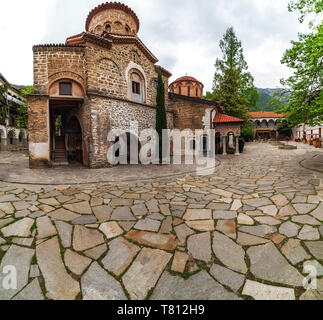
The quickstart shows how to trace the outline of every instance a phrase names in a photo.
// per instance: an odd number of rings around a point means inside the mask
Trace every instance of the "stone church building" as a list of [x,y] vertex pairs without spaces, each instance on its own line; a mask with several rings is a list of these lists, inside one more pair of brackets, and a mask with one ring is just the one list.
[[[87,18],[84,32],[68,38],[64,44],[37,45],[33,47],[34,61],[34,82],[35,94],[28,97],[29,111],[29,148],[31,168],[49,167],[56,163],[68,163],[69,160],[78,161],[91,168],[107,166],[107,134],[112,129],[121,129],[128,130],[134,122],[138,123],[139,131],[155,127],[157,82],[158,72],[161,72],[165,86],[165,99],[169,129],[176,128],[202,129],[213,128],[216,115],[224,112],[216,102],[202,99],[203,84],[193,78],[181,78],[170,86],[170,94],[168,92],[170,72],[157,65],[158,60],[138,37],[140,23],[136,14],[126,5],[114,2],[101,5],[92,10]],[[130,131],[129,135],[137,134]]]

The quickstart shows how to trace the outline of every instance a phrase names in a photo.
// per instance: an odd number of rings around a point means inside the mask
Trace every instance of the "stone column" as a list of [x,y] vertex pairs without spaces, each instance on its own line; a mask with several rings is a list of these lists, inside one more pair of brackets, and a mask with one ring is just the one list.
[[223,139],[223,155],[227,155],[227,136],[224,136]]
[[239,137],[236,137],[236,146],[235,155],[238,156],[240,155],[239,148]]
[[28,130],[29,134],[29,168],[45,168],[50,167],[50,145],[49,140],[50,132],[49,109],[49,97],[46,95],[37,95],[36,94],[28,96],[29,116]]

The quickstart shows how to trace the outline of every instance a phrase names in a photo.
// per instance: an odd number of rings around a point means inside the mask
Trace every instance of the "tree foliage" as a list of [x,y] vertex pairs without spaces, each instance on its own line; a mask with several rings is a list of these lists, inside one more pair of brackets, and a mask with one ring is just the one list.
[[[26,102],[24,102],[17,107],[17,114],[15,118],[15,123],[17,128],[20,129],[26,129],[28,126],[28,106]],[[21,92],[22,94],[25,98],[30,94],[34,93],[34,87],[32,86],[28,86],[27,88],[22,90]]]
[[[300,15],[299,19],[300,23],[303,23],[306,17],[311,14],[318,15],[323,12],[323,0],[294,0],[289,2],[288,8],[290,12],[297,11],[301,14]],[[311,27],[315,27],[315,20],[310,20],[310,25]],[[320,18],[319,15],[318,18]]]
[[[320,24],[315,26],[312,19],[310,26],[313,32],[305,34],[299,34],[298,41],[292,41],[292,48],[287,50],[284,55],[281,62],[294,70],[294,74],[287,79],[283,79],[281,82],[287,92],[289,101],[284,103],[282,100],[282,95],[277,95],[276,99],[283,103],[284,107],[281,112],[285,114],[285,119],[289,121],[293,127],[300,124],[317,125],[323,121],[323,95],[322,91],[323,85],[323,25],[321,20]],[[323,11],[323,0],[298,0],[290,2],[289,7],[289,11],[299,11],[300,15],[299,19],[302,24],[306,16],[312,13],[320,15]]]
[[12,101],[8,100],[7,96],[10,85],[7,83],[3,83],[5,84],[0,85],[0,121],[2,118],[6,118],[9,112],[9,109],[12,104]]
[[[10,83],[5,83],[0,86],[0,119],[8,117],[10,111],[15,105],[16,109],[16,112],[14,116],[15,123],[15,127],[19,129],[26,129],[28,126],[28,106],[26,102],[17,105],[17,104],[7,98],[8,92],[11,87]],[[21,91],[22,96],[26,98],[28,94],[32,94],[34,91],[34,86],[29,86],[22,90]]]
[[222,59],[217,59],[215,64],[216,70],[214,77],[213,88],[213,97],[221,103],[225,108],[226,114],[240,118],[248,122],[249,118],[249,108],[256,106],[259,98],[258,92],[254,85],[254,79],[248,70],[248,65],[244,58],[242,44],[237,38],[233,27],[230,27],[226,32],[223,38],[220,42],[220,48],[223,54]]

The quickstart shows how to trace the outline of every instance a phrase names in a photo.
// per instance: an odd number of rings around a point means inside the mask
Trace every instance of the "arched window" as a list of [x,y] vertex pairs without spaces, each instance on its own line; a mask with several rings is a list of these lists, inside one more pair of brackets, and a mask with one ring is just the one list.
[[144,101],[145,88],[144,87],[144,80],[140,73],[136,71],[132,71],[130,75],[130,82],[131,96],[131,100],[135,102],[143,103]]
[[190,97],[191,88],[192,87],[188,86],[188,96]]
[[125,33],[128,34],[130,33],[130,29],[127,25],[125,28]]
[[106,27],[106,32],[109,33],[111,32],[111,26],[108,24]]
[[183,94],[181,92],[181,86],[179,86],[179,95]]
[[196,88],[196,96],[200,95],[198,93],[198,88]]

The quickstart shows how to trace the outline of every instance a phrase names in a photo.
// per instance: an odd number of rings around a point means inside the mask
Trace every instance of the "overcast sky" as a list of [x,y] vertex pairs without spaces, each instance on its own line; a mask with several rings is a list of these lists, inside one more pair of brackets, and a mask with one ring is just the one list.
[[[124,0],[123,2],[132,8],[139,17],[141,24],[139,34],[140,38],[159,60],[159,64],[169,70],[173,75],[171,81],[186,74],[195,77],[205,84],[205,90],[211,90],[214,71],[214,65],[216,58],[222,56],[219,47],[219,42],[228,27],[233,26],[244,48],[244,53],[257,87],[268,88],[274,88],[280,86],[280,79],[289,75],[291,71],[279,63],[284,51],[291,46],[290,41],[297,38],[297,33],[306,31],[306,25],[300,25],[295,14],[288,12],[287,7],[289,0]],[[90,10],[104,1],[96,0],[12,0],[0,2],[0,37],[1,41],[0,58],[0,72],[12,83],[28,85],[33,83],[32,66],[32,46],[36,44],[49,43],[64,43],[67,37],[84,31],[86,18]]]

